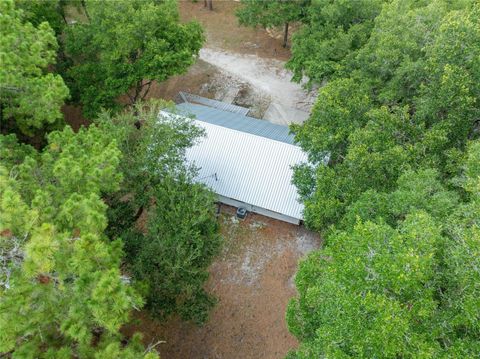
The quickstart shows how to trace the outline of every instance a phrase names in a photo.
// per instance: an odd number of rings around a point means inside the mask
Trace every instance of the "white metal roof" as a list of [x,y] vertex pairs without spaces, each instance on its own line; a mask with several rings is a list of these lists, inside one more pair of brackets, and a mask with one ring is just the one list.
[[225,127],[263,137],[291,144],[294,144],[294,135],[290,133],[289,127],[272,123],[266,120],[262,120],[216,108],[190,103],[182,103],[177,105],[175,113],[180,115],[189,116],[193,115],[198,120],[220,126]]
[[196,103],[223,111],[239,114],[245,116],[251,111],[247,108],[215,100],[188,93],[181,91],[178,93],[186,105],[193,103]]
[[303,219],[303,205],[297,201],[298,196],[295,186],[291,183],[293,171],[292,166],[301,162],[307,161],[307,155],[297,146],[244,132],[196,120],[194,122],[206,130],[206,137],[187,151],[186,155],[188,160],[200,168],[197,180],[206,184],[217,194],[298,219]]

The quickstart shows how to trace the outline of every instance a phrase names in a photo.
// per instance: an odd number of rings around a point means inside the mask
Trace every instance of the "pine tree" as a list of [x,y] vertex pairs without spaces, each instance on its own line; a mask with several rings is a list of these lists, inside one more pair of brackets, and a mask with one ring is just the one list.
[[[89,130],[82,129],[77,135],[67,126],[63,131],[49,133],[48,146],[39,154],[32,157],[28,150],[15,156],[10,156],[3,161],[0,171],[0,254],[0,353],[11,353],[13,357],[92,357],[111,358],[156,357],[152,354],[145,354],[137,336],[126,346],[120,344],[119,328],[128,321],[131,310],[142,306],[142,299],[123,276],[120,267],[123,254],[121,241],[111,241],[103,234],[107,225],[106,208],[101,195],[117,190],[121,179],[117,170],[121,155],[114,140],[93,125]],[[22,147],[10,140],[1,142],[10,146],[3,153],[15,151]]]

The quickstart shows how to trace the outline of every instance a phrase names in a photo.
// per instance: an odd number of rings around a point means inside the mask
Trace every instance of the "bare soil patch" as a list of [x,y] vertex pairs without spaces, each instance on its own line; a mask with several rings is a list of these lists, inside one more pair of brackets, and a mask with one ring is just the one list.
[[235,104],[250,108],[250,116],[262,118],[266,111],[271,101],[270,95],[251,85],[249,82],[230,72],[223,70],[219,67],[202,60],[198,59],[196,63],[189,68],[188,72],[182,75],[174,76],[167,80],[161,83],[154,82],[146,99],[159,98],[176,101],[180,91],[196,94],[204,97]]
[[297,345],[295,338],[289,334],[285,321],[285,312],[289,299],[296,294],[293,281],[298,262],[303,255],[320,246],[320,238],[304,228],[250,213],[243,222],[234,217],[235,209],[222,205],[222,213],[220,217],[221,229],[226,241],[223,252],[210,268],[210,278],[206,288],[217,297],[219,301],[211,314],[210,320],[202,328],[175,318],[163,324],[151,319],[143,312],[138,314],[136,323],[128,327],[128,332],[135,330],[142,331],[146,345],[161,340],[166,341],[158,347],[162,358],[175,359],[194,358],[283,358],[289,350]]
[[[239,54],[229,51],[217,50],[205,47],[200,50],[200,59],[216,66],[224,72],[229,74],[249,86],[257,92],[270,98],[270,104],[275,104],[277,110],[271,113],[271,116],[264,118],[272,122],[284,125],[288,125],[293,122],[302,123],[308,116],[309,111],[312,107],[316,97],[316,91],[307,92],[302,85],[291,81],[293,74],[289,71],[285,69],[285,62],[277,59],[267,59],[252,55]],[[252,101],[249,107],[254,107],[256,103],[255,97]]]
[[273,30],[267,31],[259,27],[256,29],[239,25],[235,12],[241,5],[238,1],[225,1],[213,0],[213,11],[209,11],[204,5],[203,1],[199,0],[197,3],[190,1],[179,1],[179,9],[181,20],[185,22],[195,20],[199,22],[204,28],[207,42],[206,47],[221,49],[238,53],[254,55],[265,58],[276,58],[282,60],[287,60],[290,56],[290,49],[282,47],[282,36],[278,36],[277,31]]
[[[281,46],[282,42],[281,30],[256,28],[240,26],[235,15],[236,9],[241,6],[239,2],[213,0],[214,11],[210,11],[204,7],[203,2],[179,1],[179,9],[181,21],[195,20],[201,23],[205,31],[206,41],[205,47],[201,50],[200,57],[195,64],[191,66],[185,74],[174,76],[161,83],[154,82],[146,98],[159,98],[175,101],[179,91],[189,92],[202,96],[250,108],[250,116],[261,118],[284,125],[294,122],[301,123],[305,119],[313,101],[311,96],[299,85],[290,82],[291,74],[284,69],[285,62],[290,56],[290,50]],[[78,109],[67,106],[64,112],[67,123],[75,127],[88,124]],[[69,17],[77,19],[79,9],[69,6]],[[119,101],[126,102],[126,96],[120,96]],[[276,111],[272,111],[273,103]]]
[[61,109],[65,119],[65,122],[76,132],[82,127],[88,127],[91,122],[83,116],[82,111],[82,107],[80,106],[66,104]]

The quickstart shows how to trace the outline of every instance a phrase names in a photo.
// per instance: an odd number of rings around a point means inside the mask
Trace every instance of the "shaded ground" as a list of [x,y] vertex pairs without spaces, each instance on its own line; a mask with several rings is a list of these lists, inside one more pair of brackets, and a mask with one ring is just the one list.
[[239,2],[235,1],[225,1],[213,0],[213,6],[214,10],[210,11],[204,7],[203,1],[200,0],[196,3],[189,1],[179,1],[179,7],[181,20],[185,22],[191,20],[195,20],[199,22],[205,30],[206,40],[205,47],[216,49],[220,49],[237,53],[255,55],[264,58],[274,58],[286,61],[290,56],[289,48],[282,48],[282,33],[280,28],[279,31],[272,30],[268,32],[261,28],[254,29],[249,27],[240,26],[234,12],[241,6]]
[[158,346],[162,358],[174,359],[217,358],[283,358],[289,350],[297,345],[295,338],[290,335],[286,327],[285,312],[289,298],[295,295],[293,280],[298,261],[302,256],[320,245],[320,238],[302,227],[296,226],[262,216],[249,213],[246,220],[238,221],[234,215],[234,209],[223,205],[220,220],[223,235],[226,239],[223,252],[213,264],[210,269],[211,276],[206,288],[220,300],[212,312],[209,322],[204,327],[199,327],[173,319],[163,325],[153,321],[144,313],[138,314],[140,324],[130,325],[129,332],[133,329],[143,331],[146,344],[155,343],[160,339],[166,342]]
[[[180,1],[179,6],[181,21],[195,20],[201,23],[205,31],[206,43],[200,54],[200,58],[184,75],[174,76],[160,84],[154,82],[147,98],[161,98],[174,101],[179,91],[183,91],[250,108],[250,116],[263,118],[275,123],[287,125],[292,122],[301,123],[307,118],[316,94],[309,94],[302,89],[301,85],[290,82],[291,73],[284,69],[285,62],[290,56],[290,50],[282,47],[282,30],[271,29],[267,31],[261,28],[256,29],[239,25],[234,11],[241,5],[237,2],[213,0],[214,12],[204,8],[203,1]],[[76,109],[66,109],[66,121],[74,127],[87,122]],[[78,13],[78,9],[71,7],[70,11]]]
[[67,122],[72,128],[76,132],[83,126],[88,128],[90,121],[86,119],[83,115],[81,106],[78,106],[66,104],[67,105],[63,105],[61,110]]
[[233,1],[214,1],[214,12],[204,8],[203,2],[180,2],[180,12],[182,21],[198,20],[204,28],[207,41],[200,53],[200,59],[186,74],[174,77],[160,84],[154,84],[150,97],[156,98],[160,97],[173,100],[180,90],[250,108],[250,116],[263,118],[275,123],[287,125],[293,122],[301,123],[307,118],[315,97],[315,93],[309,94],[299,84],[290,82],[292,74],[283,67],[290,56],[290,50],[282,48],[282,34],[274,29],[267,31],[260,28],[255,29],[239,25],[234,11],[241,5]]

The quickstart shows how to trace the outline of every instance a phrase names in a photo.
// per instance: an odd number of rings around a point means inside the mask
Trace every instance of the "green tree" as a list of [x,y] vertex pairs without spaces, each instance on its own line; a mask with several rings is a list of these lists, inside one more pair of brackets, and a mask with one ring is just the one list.
[[[424,357],[467,358],[480,356],[480,305],[477,267],[479,263],[479,191],[478,92],[480,24],[478,3],[470,1],[393,1],[384,5],[373,23],[368,40],[350,56],[336,62],[335,78],[322,89],[311,116],[303,125],[293,127],[298,141],[308,154],[310,162],[296,168],[294,181],[305,204],[305,218],[308,226],[324,233],[325,249],[311,254],[301,265],[296,280],[299,296],[290,303],[287,315],[289,330],[302,341],[299,349],[288,354],[292,358],[329,357],[360,357],[403,358]],[[330,162],[325,166],[325,154]]]
[[427,212],[433,217],[440,220],[446,218],[453,212],[454,212],[460,203],[460,197],[456,192],[446,190],[441,182],[441,178],[437,170],[431,169],[421,169],[417,171],[406,171],[399,177],[395,190],[389,193],[372,190],[368,190],[361,195],[359,199],[349,206],[345,215],[337,227],[344,229],[352,229],[357,221],[379,220],[384,221],[391,226],[394,227],[405,218],[407,214],[414,210],[421,210]]
[[306,8],[310,1],[306,0],[242,0],[242,6],[236,13],[239,20],[240,24],[247,26],[251,26],[255,27],[259,25],[265,28],[270,27],[283,26],[284,30],[283,47],[287,47],[289,23],[301,20],[305,15]]
[[[436,167],[445,176],[454,176],[456,158],[465,148],[466,142],[477,135],[475,128],[479,113],[477,78],[480,70],[478,7],[467,3],[460,4],[440,1],[431,3],[395,1],[386,5],[375,21],[375,27],[367,44],[359,50],[348,76],[334,80],[322,88],[311,116],[302,126],[293,126],[297,141],[309,155],[310,164],[299,167],[294,179],[306,204],[305,214],[308,225],[320,231],[340,219],[346,208],[366,190],[391,190],[402,171],[409,168]],[[327,168],[320,159],[330,152],[330,161]],[[468,56],[460,55],[465,45]]]
[[67,22],[65,16],[64,7],[67,1],[63,0],[50,0],[46,1],[38,0],[15,0],[16,7],[24,12],[25,20],[37,27],[43,22],[47,22],[54,31],[57,36],[61,35]]
[[[215,214],[215,196],[205,186],[193,183],[197,172],[186,163],[185,151],[197,141],[203,132],[188,119],[164,114],[159,117],[159,110],[167,105],[163,102],[155,104],[150,103],[147,109],[137,105],[135,110],[112,116],[108,113],[103,113],[98,120],[99,126],[117,140],[124,156],[120,168],[124,176],[121,190],[106,200],[110,204],[108,233],[113,237],[121,237],[126,244],[127,261],[135,279],[146,285],[146,306],[155,317],[163,319],[176,312],[184,319],[203,324],[208,317],[208,311],[216,301],[202,289],[208,277],[207,269],[221,245]],[[140,122],[141,126],[135,127]]]
[[61,77],[48,71],[48,66],[55,62],[57,44],[54,33],[47,22],[41,22],[37,27],[26,21],[24,12],[17,9],[12,1],[1,1],[0,6],[0,46],[1,50],[0,59],[0,120],[2,127],[7,126],[7,122],[13,122],[13,127],[19,128],[23,134],[31,136],[38,130],[47,126],[52,128],[59,125],[63,118],[60,108],[70,94]]
[[305,12],[304,25],[294,34],[292,49],[292,56],[286,66],[294,72],[294,81],[300,81],[305,75],[309,80],[309,86],[314,83],[319,84],[342,71],[346,63],[355,56],[356,52],[363,47],[368,40],[374,26],[374,20],[379,13],[385,0],[367,0],[345,1],[321,0],[312,0],[310,5]]
[[311,255],[300,267],[300,271],[296,278],[296,283],[301,299],[290,303],[287,314],[290,331],[304,341],[296,357],[300,358],[323,357],[380,357],[385,358],[427,356],[439,351],[439,346],[431,336],[432,324],[436,311],[434,284],[436,280],[437,252],[443,239],[437,225],[427,214],[420,212],[409,215],[399,228],[395,230],[387,225],[369,222],[357,224],[351,232],[337,233],[328,237],[329,248]]
[[195,126],[192,121],[179,117],[159,118],[159,111],[170,105],[164,101],[150,102],[145,108],[142,104],[137,104],[134,109],[115,114],[105,111],[95,121],[102,130],[116,140],[122,153],[122,160],[119,166],[119,172],[123,174],[123,179],[119,191],[107,198],[110,207],[109,224],[109,235],[115,237],[132,227],[144,210],[150,206],[156,186],[160,184],[166,178],[179,176],[187,171],[185,156],[185,151],[194,144],[203,133],[201,129]]
[[94,118],[101,108],[113,109],[119,106],[118,97],[126,94],[131,104],[145,98],[153,81],[164,81],[170,76],[182,73],[194,62],[204,40],[200,25],[192,22],[180,24],[176,1],[171,0],[161,1],[136,1],[123,0],[111,2],[87,1],[86,8],[90,22],[76,24],[68,28],[66,40],[67,53],[74,59],[74,65],[68,72],[73,78],[87,117]]
[[9,154],[0,170],[0,251],[1,255],[0,270],[0,352],[8,353],[14,357],[79,357],[118,358],[157,357],[153,354],[143,354],[144,350],[137,335],[127,346],[119,345],[122,338],[118,330],[129,320],[129,311],[142,305],[142,299],[122,277],[120,265],[123,254],[121,241],[109,241],[104,232],[107,225],[106,206],[102,200],[101,195],[118,189],[121,178],[117,170],[121,155],[113,138],[92,125],[89,130],[81,129],[77,135],[67,126],[62,132],[50,132],[47,146],[42,153],[32,156],[28,149],[14,157],[10,154],[20,148],[11,138],[1,142],[10,148],[3,152]]
[[182,175],[176,178],[166,178],[154,189],[154,205],[149,209],[146,226],[146,235],[134,231],[128,238],[129,256],[132,260],[132,268],[136,278],[146,283],[148,287],[147,307],[154,316],[163,319],[174,313],[178,313],[183,320],[191,320],[198,324],[204,323],[208,318],[209,311],[217,300],[205,291],[204,285],[208,277],[207,269],[215,255],[219,252],[221,241],[218,231],[214,202],[214,194],[202,185],[192,183],[192,179]]
[[479,264],[478,248],[479,240],[478,174],[472,177],[472,165],[480,149],[477,141],[470,148],[465,168],[465,189],[472,194],[470,201],[460,205],[460,196],[442,186],[437,172],[430,169],[406,173],[399,178],[397,191],[388,193],[365,192],[361,199],[351,206],[343,222],[342,231],[331,231],[327,237],[326,249],[311,254],[301,265],[296,281],[300,297],[291,301],[287,313],[288,328],[303,342],[298,351],[290,353],[291,358],[330,357],[380,357],[385,358],[406,357],[474,357],[480,355],[480,332],[478,271],[473,269]]

